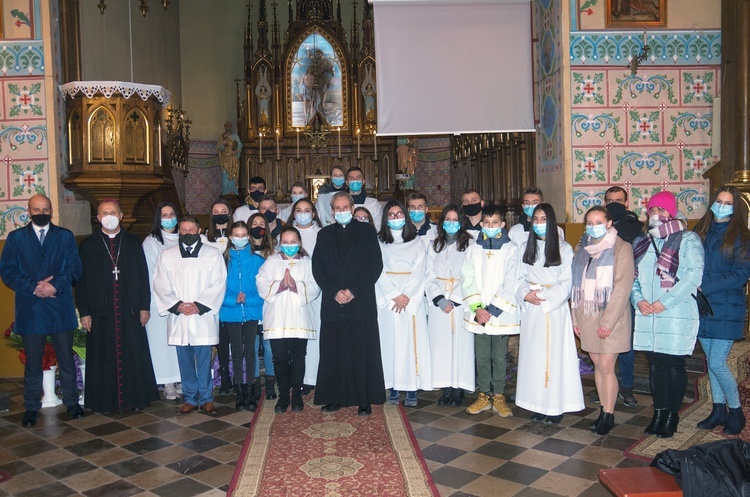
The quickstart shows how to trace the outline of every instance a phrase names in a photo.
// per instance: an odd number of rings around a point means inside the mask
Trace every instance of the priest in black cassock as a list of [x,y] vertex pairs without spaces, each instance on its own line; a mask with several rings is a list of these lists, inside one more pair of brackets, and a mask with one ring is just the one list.
[[106,198],[99,205],[97,218],[101,224],[101,230],[97,230],[80,244],[80,256],[83,266],[83,272],[76,286],[76,298],[82,325],[87,331],[87,361],[85,387],[85,407],[95,412],[106,413],[130,409],[141,410],[160,398],[152,366],[145,326],[150,316],[150,288],[146,261],[140,241],[120,228],[122,213],[118,201]]
[[316,385],[314,403],[323,404],[322,411],[333,412],[344,406],[359,406],[359,415],[370,415],[372,404],[383,404],[385,400],[385,389],[380,348],[375,291],[375,284],[382,272],[383,264],[376,231],[370,224],[352,221],[354,202],[349,193],[341,192],[333,196],[331,202],[335,223],[324,228],[319,232],[312,260],[313,274],[322,291],[320,343],[320,360]]

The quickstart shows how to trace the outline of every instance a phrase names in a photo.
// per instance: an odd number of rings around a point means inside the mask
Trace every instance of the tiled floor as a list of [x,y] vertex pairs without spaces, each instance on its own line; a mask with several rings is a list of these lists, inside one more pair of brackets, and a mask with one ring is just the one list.
[[[154,495],[163,496],[224,495],[247,432],[251,414],[233,411],[233,396],[217,397],[219,416],[215,419],[199,413],[177,417],[175,403],[160,400],[142,413],[129,412],[107,416],[91,414],[80,420],[70,421],[63,406],[42,410],[37,426],[29,430],[19,426],[23,412],[18,382],[0,379],[0,391],[13,391],[10,412],[0,413],[0,482],[4,473],[11,475],[11,479],[0,484],[0,496],[8,495],[53,497],[80,494],[91,497],[105,496]],[[409,417],[430,470],[442,496],[605,496],[611,495],[596,482],[598,468],[642,466],[647,463],[623,457],[623,451],[640,436],[651,415],[649,396],[638,396],[640,407],[628,408],[618,404],[616,414],[617,425],[608,437],[591,435],[588,425],[598,412],[598,406],[593,405],[580,413],[565,416],[559,427],[530,422],[530,413],[514,406],[514,417],[502,418],[488,411],[474,416],[466,414],[462,408],[439,407],[435,404],[440,392],[421,393],[418,407],[409,411]],[[584,377],[585,390],[590,389],[594,380]]]

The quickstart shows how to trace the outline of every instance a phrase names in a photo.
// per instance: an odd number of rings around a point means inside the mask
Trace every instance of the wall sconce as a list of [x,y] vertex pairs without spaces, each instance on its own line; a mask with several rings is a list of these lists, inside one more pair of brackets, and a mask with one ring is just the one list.
[[166,121],[167,133],[167,148],[169,155],[169,160],[172,168],[181,171],[185,177],[188,175],[188,157],[190,145],[190,126],[192,122],[188,117],[187,113],[180,108],[175,110],[171,107],[167,109],[168,117]]

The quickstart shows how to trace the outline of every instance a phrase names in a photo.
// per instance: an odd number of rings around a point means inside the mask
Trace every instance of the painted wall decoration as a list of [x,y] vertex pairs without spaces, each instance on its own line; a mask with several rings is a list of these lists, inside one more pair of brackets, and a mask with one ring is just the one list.
[[420,138],[417,142],[418,155],[415,176],[416,189],[427,197],[427,206],[444,206],[452,201],[446,191],[450,191],[455,195],[460,196],[460,192],[452,188],[451,181],[451,172],[452,168],[450,160],[450,138],[444,137],[437,137],[433,138]]
[[300,46],[292,63],[291,76],[292,127],[305,127],[316,114],[320,114],[330,126],[340,126],[344,124],[342,75],[341,70],[341,62],[331,44],[325,37],[315,32],[308,36]]
[[535,94],[535,117],[539,123],[539,131],[537,141],[537,177],[561,172],[563,168],[563,160],[561,156],[563,150],[562,93],[562,75],[559,69],[561,61],[560,45],[561,35],[561,9],[560,0],[542,0],[537,2],[536,29],[540,40],[538,49],[539,63],[535,66],[537,86]]
[[650,26],[667,26],[667,0],[606,0],[606,23],[607,27],[613,27],[630,28]]
[[[218,161],[217,148],[217,139],[191,139],[191,145],[188,160],[188,175],[184,180],[184,202],[188,213],[195,215],[208,213],[212,203],[221,195],[221,168]],[[174,174],[175,180],[181,176],[181,174]],[[179,193],[181,188],[176,184]]]

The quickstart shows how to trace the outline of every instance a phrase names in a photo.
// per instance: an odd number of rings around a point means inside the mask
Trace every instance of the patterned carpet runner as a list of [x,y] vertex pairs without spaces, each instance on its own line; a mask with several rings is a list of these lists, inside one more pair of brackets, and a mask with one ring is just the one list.
[[306,404],[303,412],[274,413],[275,401],[265,401],[256,414],[241,454],[228,492],[229,496],[267,496],[346,497],[350,496],[413,497],[433,497],[438,495],[402,406],[373,406],[371,416],[358,416],[356,408],[349,407],[330,414],[322,412],[319,406],[312,405],[312,394],[305,397]]

